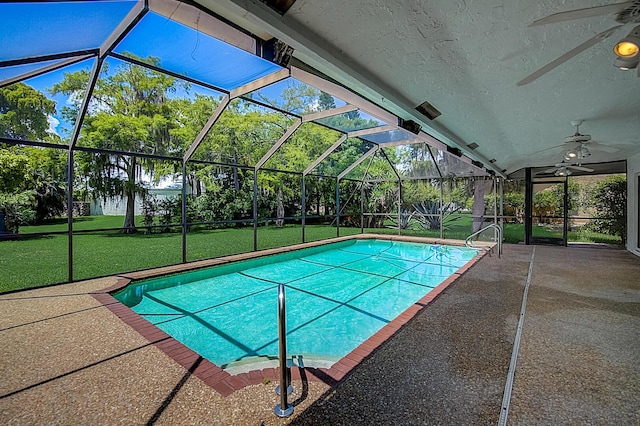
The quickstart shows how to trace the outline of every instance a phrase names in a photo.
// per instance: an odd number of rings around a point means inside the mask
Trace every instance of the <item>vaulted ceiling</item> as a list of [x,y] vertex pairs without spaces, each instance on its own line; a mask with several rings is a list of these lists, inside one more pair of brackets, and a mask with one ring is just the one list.
[[[558,12],[611,4],[617,0],[513,1],[432,0],[428,1],[382,0],[337,1],[297,0],[283,16],[259,0],[195,0],[204,8],[265,39],[275,37],[294,48],[293,57],[401,117],[419,122],[424,130],[449,145],[461,148],[465,154],[491,168],[508,174],[525,167],[550,166],[563,160],[564,138],[576,132],[571,120],[585,120],[579,131],[592,136],[591,153],[588,163],[623,160],[640,152],[640,81],[637,70],[624,71],[614,67],[613,45],[639,24],[629,23],[620,26],[612,34],[530,83],[518,86],[520,81],[545,65],[600,33],[618,25],[613,14],[529,27],[533,21]],[[414,109],[426,100],[442,113],[432,121]],[[640,15],[640,1],[636,3]]]

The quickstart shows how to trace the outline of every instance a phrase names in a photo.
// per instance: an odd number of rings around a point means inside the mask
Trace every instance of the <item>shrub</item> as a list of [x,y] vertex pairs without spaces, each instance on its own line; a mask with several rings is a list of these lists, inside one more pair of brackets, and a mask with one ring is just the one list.
[[619,236],[623,244],[626,242],[627,210],[627,188],[626,177],[623,175],[614,175],[603,180],[596,185],[592,193],[591,201],[596,213],[595,215],[596,219],[587,225],[589,230],[602,233]]

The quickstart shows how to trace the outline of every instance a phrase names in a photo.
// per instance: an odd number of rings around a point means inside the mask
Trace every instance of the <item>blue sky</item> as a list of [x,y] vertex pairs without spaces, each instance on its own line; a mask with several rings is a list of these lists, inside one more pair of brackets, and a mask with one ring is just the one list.
[[[99,48],[137,2],[129,0],[95,0],[89,1],[25,3],[0,3],[0,15],[6,25],[0,26],[0,61],[20,59]],[[277,65],[154,12],[150,10],[112,51],[121,55],[132,54],[142,58],[153,57],[159,58],[161,67],[179,75],[184,75],[228,91],[279,70]],[[72,127],[74,123],[65,122],[61,115],[62,108],[70,102],[66,95],[51,96],[49,90],[57,83],[63,80],[64,74],[91,69],[96,59],[92,58],[73,65],[24,81],[54,100],[57,105],[57,114],[49,119],[54,131],[64,137]],[[261,89],[260,94],[282,106],[282,91],[295,79],[288,79]],[[174,96],[181,97],[198,93],[218,98],[223,94],[191,83],[189,94],[180,89]],[[0,79],[18,75],[41,64],[28,64],[0,69]],[[122,61],[109,56],[106,60],[112,73]],[[346,104],[342,100],[334,98],[337,108]],[[361,112],[364,119],[370,117]]]
[[[135,1],[99,1],[24,3],[0,3],[0,14],[3,18],[3,24],[0,28],[0,61],[12,60],[98,48],[114,30],[135,4]],[[122,54],[129,52],[141,57],[159,57],[163,68],[229,90],[281,69],[277,65],[150,11],[113,51]],[[89,60],[25,81],[29,85],[51,97],[49,89],[64,78],[64,74],[92,68],[94,59]],[[0,69],[0,79],[18,75],[26,70],[37,68],[37,63]],[[55,118],[61,122],[60,110],[67,102],[67,96],[59,95],[52,97],[57,103],[58,113]],[[221,94],[192,84],[191,94],[196,92],[216,96]],[[60,128],[69,128],[71,123],[61,123]],[[112,57],[108,62],[119,62]],[[185,96],[183,92],[176,96]]]

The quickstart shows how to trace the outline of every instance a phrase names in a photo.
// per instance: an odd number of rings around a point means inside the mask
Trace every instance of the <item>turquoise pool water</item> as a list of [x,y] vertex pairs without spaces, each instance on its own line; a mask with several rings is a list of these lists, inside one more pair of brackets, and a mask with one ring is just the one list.
[[287,338],[288,354],[308,366],[327,366],[343,357],[396,317],[478,254],[475,249],[381,240],[353,240],[240,262],[131,284],[115,295],[117,299],[170,335],[210,361],[225,369],[278,358],[277,289],[279,282],[286,285]]

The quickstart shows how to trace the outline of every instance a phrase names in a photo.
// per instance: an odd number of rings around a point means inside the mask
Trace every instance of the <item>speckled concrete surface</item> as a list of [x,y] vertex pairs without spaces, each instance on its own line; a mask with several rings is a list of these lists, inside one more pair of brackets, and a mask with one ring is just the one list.
[[587,248],[537,247],[531,285],[529,293],[508,424],[518,425],[543,424],[640,425],[640,259],[622,250]]
[[[532,247],[507,245],[502,259],[487,256],[363,362],[335,388],[316,382],[294,382],[295,416],[284,421],[271,413],[279,398],[273,393],[274,383],[249,386],[225,398],[208,387],[119,320],[106,307],[98,306],[89,293],[113,284],[113,279],[102,279],[0,296],[0,425],[66,424],[157,424],[170,425],[203,424],[243,425],[408,424],[493,424],[497,422]],[[511,424],[639,424],[639,292],[640,260],[623,251],[543,247],[538,246],[528,309],[510,415]]]

